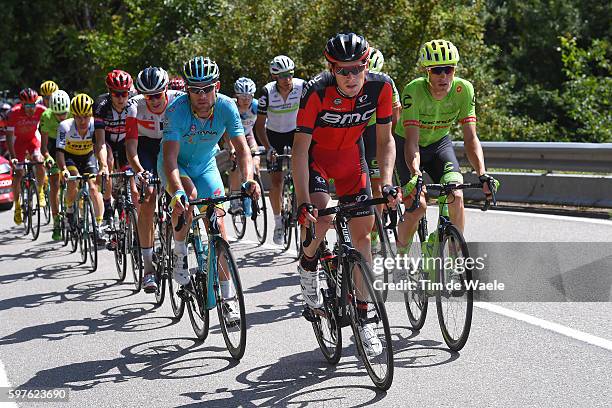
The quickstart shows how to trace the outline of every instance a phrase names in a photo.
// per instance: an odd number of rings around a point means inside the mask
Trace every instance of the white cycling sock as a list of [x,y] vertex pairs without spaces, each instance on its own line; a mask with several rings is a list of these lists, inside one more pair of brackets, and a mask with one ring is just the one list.
[[174,243],[175,245],[173,252],[177,254],[186,255],[187,253],[187,248],[186,244],[184,240],[180,241],[175,239]]
[[144,266],[144,273],[146,274],[154,272],[153,262],[153,249],[152,247],[150,248],[141,248],[143,258]]
[[276,228],[282,227],[282,217],[279,213],[279,215],[274,215],[275,225]]
[[228,299],[234,297],[234,288],[232,283],[231,280],[220,280],[220,285],[223,299]]

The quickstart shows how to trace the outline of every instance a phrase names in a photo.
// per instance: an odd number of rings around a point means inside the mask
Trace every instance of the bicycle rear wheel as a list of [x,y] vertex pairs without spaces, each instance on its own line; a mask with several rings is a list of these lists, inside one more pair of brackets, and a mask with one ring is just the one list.
[[[394,363],[391,336],[388,320],[384,303],[379,292],[373,289],[371,277],[373,272],[360,254],[352,254],[355,258],[348,263],[350,272],[348,275],[350,288],[348,292],[352,294],[349,304],[351,323],[358,351],[369,375],[376,386],[383,390],[388,390],[393,381]],[[380,346],[376,345],[372,340],[371,333],[379,340]],[[360,305],[357,304],[357,298],[364,302]],[[349,281],[352,276],[353,283]],[[361,308],[361,313],[357,310]]]
[[[443,337],[449,348],[454,351],[460,351],[464,346],[470,333],[473,307],[473,289],[466,284],[472,280],[472,271],[465,260],[469,258],[467,245],[460,231],[454,225],[450,225],[445,228],[440,245],[440,256],[443,261],[441,266],[436,269],[436,281],[442,284],[442,290],[438,290],[436,296],[436,303],[438,314],[438,318]],[[461,262],[456,261],[462,258]],[[452,259],[452,262],[446,261]]]
[[288,250],[291,245],[292,232],[293,228],[292,221],[293,216],[292,215],[293,206],[292,187],[289,180],[286,176],[283,181],[282,190],[282,202],[281,215],[283,227],[283,244],[284,250]]
[[322,313],[312,312],[316,317],[316,321],[311,322],[318,343],[322,353],[326,360],[333,365],[337,364],[341,356],[342,348],[342,334],[337,309],[335,305],[336,298],[335,293],[336,287],[333,278],[329,276],[326,269],[326,280],[328,289],[325,290],[323,298],[324,300]]
[[255,173],[254,178],[259,185],[261,193],[259,200],[257,200],[258,210],[259,211],[254,220],[253,220],[256,232],[257,237],[260,244],[265,243],[267,234],[267,213],[265,195],[265,191],[259,175]]
[[98,262],[98,252],[97,248],[98,234],[96,226],[96,220],[91,197],[88,196],[84,198],[84,207],[83,211],[84,217],[84,228],[83,232],[84,236],[84,240],[91,264],[92,271],[96,271]]
[[196,248],[201,246],[201,237],[191,237],[188,244],[188,262],[191,278],[191,287],[193,291],[193,295],[189,295],[186,302],[191,324],[195,334],[199,340],[205,340],[208,335],[210,322],[209,311],[207,308],[207,275],[205,271],[205,265],[201,264],[203,260],[201,256],[196,253]]
[[241,239],[244,237],[246,230],[247,218],[243,211],[238,211],[240,212],[231,215],[232,223],[237,239]]
[[[230,298],[224,299],[221,292],[221,286],[219,282],[216,292],[218,316],[224,340],[230,354],[234,359],[239,360],[243,357],[246,347],[246,316],[243,293],[238,269],[229,245],[225,240],[219,239],[215,241],[215,250],[217,265],[218,276],[229,276],[232,287],[230,291],[234,295]],[[229,320],[224,312],[229,301],[237,303],[239,316],[238,320]]]
[[134,208],[129,208],[127,211],[127,229],[126,248],[129,250],[125,252],[129,254],[134,281],[135,292],[139,292],[142,286],[143,270],[142,258],[137,226],[138,222],[136,212]]

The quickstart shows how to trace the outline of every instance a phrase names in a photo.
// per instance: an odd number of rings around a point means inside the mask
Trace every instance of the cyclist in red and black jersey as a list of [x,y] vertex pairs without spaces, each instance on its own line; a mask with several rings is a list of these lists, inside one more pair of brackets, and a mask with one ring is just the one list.
[[[371,197],[367,167],[364,157],[361,135],[372,115],[376,113],[377,155],[382,181],[386,195],[391,193],[391,184],[395,155],[395,146],[391,131],[392,123],[392,83],[387,75],[369,73],[367,69],[370,47],[363,37],[353,33],[340,33],[328,40],[324,54],[329,64],[329,72],[321,73],[305,85],[301,100],[293,149],[293,173],[299,207],[298,216],[300,223],[308,221],[316,222],[316,208],[327,208],[330,202],[329,179],[334,178],[339,202],[361,201]],[[310,308],[320,308],[322,301],[318,279],[316,251],[329,226],[331,219],[327,217],[320,217],[317,224],[317,238],[304,251],[298,266],[304,299]],[[355,247],[371,263],[370,234],[374,221],[372,208],[355,212],[349,226]],[[309,211],[311,204],[315,209],[312,215]],[[390,198],[393,204],[397,199]]]
[[[95,149],[101,168],[100,173],[107,173],[115,167],[121,169],[129,166],[125,148],[126,124],[128,100],[131,95],[131,91],[133,87],[133,81],[129,73],[121,70],[112,70],[107,76],[105,81],[109,92],[98,96],[94,105],[94,121],[96,145]],[[104,199],[104,220],[107,224],[111,216],[111,182],[108,178]],[[118,160],[115,164],[115,155]]]

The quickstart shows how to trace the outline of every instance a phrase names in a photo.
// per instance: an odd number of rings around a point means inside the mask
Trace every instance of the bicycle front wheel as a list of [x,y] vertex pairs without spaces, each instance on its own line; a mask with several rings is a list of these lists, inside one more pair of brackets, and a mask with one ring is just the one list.
[[65,193],[65,189],[62,183],[60,188],[59,201],[59,209],[61,233],[62,240],[63,246],[67,246],[69,241],[70,241],[69,228],[67,224],[66,214]]
[[84,229],[83,233],[87,251],[90,259],[92,271],[96,271],[98,262],[98,252],[97,248],[98,234],[96,226],[96,220],[91,199],[88,195],[83,201],[84,209],[83,208],[84,220]]
[[254,224],[259,244],[264,244],[266,240],[267,232],[267,213],[265,195],[265,191],[259,175],[255,174],[254,177],[259,185],[261,193],[259,200],[257,202],[258,207],[258,211],[259,211],[254,220]]
[[165,269],[164,275],[166,276],[171,305],[174,316],[177,320],[181,319],[184,313],[185,307],[185,300],[179,295],[175,289],[176,284],[172,276],[174,262],[173,257],[173,252],[172,248],[173,240],[172,226],[168,216],[164,224],[164,236],[165,244],[163,248],[164,260],[163,258],[162,265]]
[[30,180],[29,187],[29,194],[28,194],[30,202],[29,208],[30,226],[32,234],[32,239],[35,240],[38,238],[40,232],[41,214],[40,202],[39,201],[38,186],[36,180],[32,179],[34,180]]
[[467,260],[469,256],[467,245],[460,231],[454,225],[450,225],[445,228],[440,247],[441,265],[437,265],[436,278],[442,289],[437,290],[436,297],[436,303],[438,314],[438,318],[443,337],[449,348],[454,351],[460,351],[464,346],[470,333],[473,308],[473,288],[466,284],[472,280],[472,271]]
[[126,244],[128,249],[127,253],[129,254],[134,281],[135,292],[139,292],[142,286],[143,270],[141,250],[139,240],[137,227],[138,223],[136,212],[134,208],[127,209],[127,240]]
[[50,197],[49,199],[50,193],[50,187],[48,181],[45,185],[44,189],[43,189],[46,202],[46,204],[43,208],[44,221],[44,225],[49,225],[51,220],[51,210]]
[[163,304],[165,296],[166,276],[164,272],[165,263],[164,258],[164,254],[165,238],[163,234],[163,229],[164,223],[161,217],[160,211],[162,211],[159,203],[158,208],[154,215],[154,232],[153,247],[155,274],[157,285],[157,289],[155,293],[156,304],[160,306]]
[[[425,287],[423,285],[427,283],[429,276],[424,270],[423,262],[430,262],[423,257],[422,252],[421,235],[418,230],[414,235],[409,254],[409,258],[416,261],[410,267],[410,268],[401,279],[408,281],[407,289],[404,293],[404,300],[409,322],[414,330],[420,330],[423,326],[426,318],[428,306],[428,298]],[[423,229],[420,225],[419,230]]]
[[207,276],[203,262],[202,256],[197,253],[196,248],[201,247],[201,237],[196,238],[192,237],[189,241],[187,250],[188,264],[191,277],[191,286],[193,293],[188,296],[187,307],[192,327],[196,335],[199,340],[205,340],[208,335],[210,322],[209,311],[207,307]]
[[25,177],[21,180],[21,204],[22,220],[22,224],[24,229],[23,233],[25,237],[29,234],[31,226],[31,209],[30,194],[29,185]]
[[228,298],[224,298],[221,292],[221,280],[218,286],[216,295],[217,299],[217,310],[220,324],[225,343],[231,356],[236,360],[240,360],[244,356],[246,345],[246,317],[243,293],[238,268],[228,243],[225,240],[219,239],[215,243],[215,249],[217,264],[217,268],[219,280],[226,276],[230,286]]
[[358,351],[363,361],[369,376],[377,387],[383,390],[389,389],[393,381],[394,363],[390,329],[384,303],[380,293],[374,290],[371,277],[373,272],[360,254],[352,254],[356,258],[348,262],[350,272],[348,277],[352,277],[350,292],[352,294],[349,306],[352,327]]
[[292,216],[293,207],[292,186],[289,179],[285,177],[282,188],[282,202],[281,215],[283,227],[283,244],[284,250],[288,250],[291,244],[291,238],[293,227],[292,222],[293,214]]
[[336,303],[336,299],[335,294],[336,288],[334,279],[328,275],[326,269],[326,279],[328,289],[324,292],[323,301],[324,306],[321,313],[312,311],[316,318],[312,323],[316,338],[322,353],[327,361],[331,364],[337,364],[341,356],[342,346],[342,335]]

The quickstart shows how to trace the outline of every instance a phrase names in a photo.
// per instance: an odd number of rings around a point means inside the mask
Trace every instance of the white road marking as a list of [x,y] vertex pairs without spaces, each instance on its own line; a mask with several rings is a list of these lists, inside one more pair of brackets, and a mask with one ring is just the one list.
[[[4,364],[0,360],[0,387],[11,387],[5,368]],[[14,408],[19,406],[14,402],[0,402],[0,408]]]
[[505,308],[495,304],[483,302],[475,302],[473,306],[501,315],[533,325],[577,340],[603,348],[612,352],[612,341],[593,335],[577,330],[523,313]]

